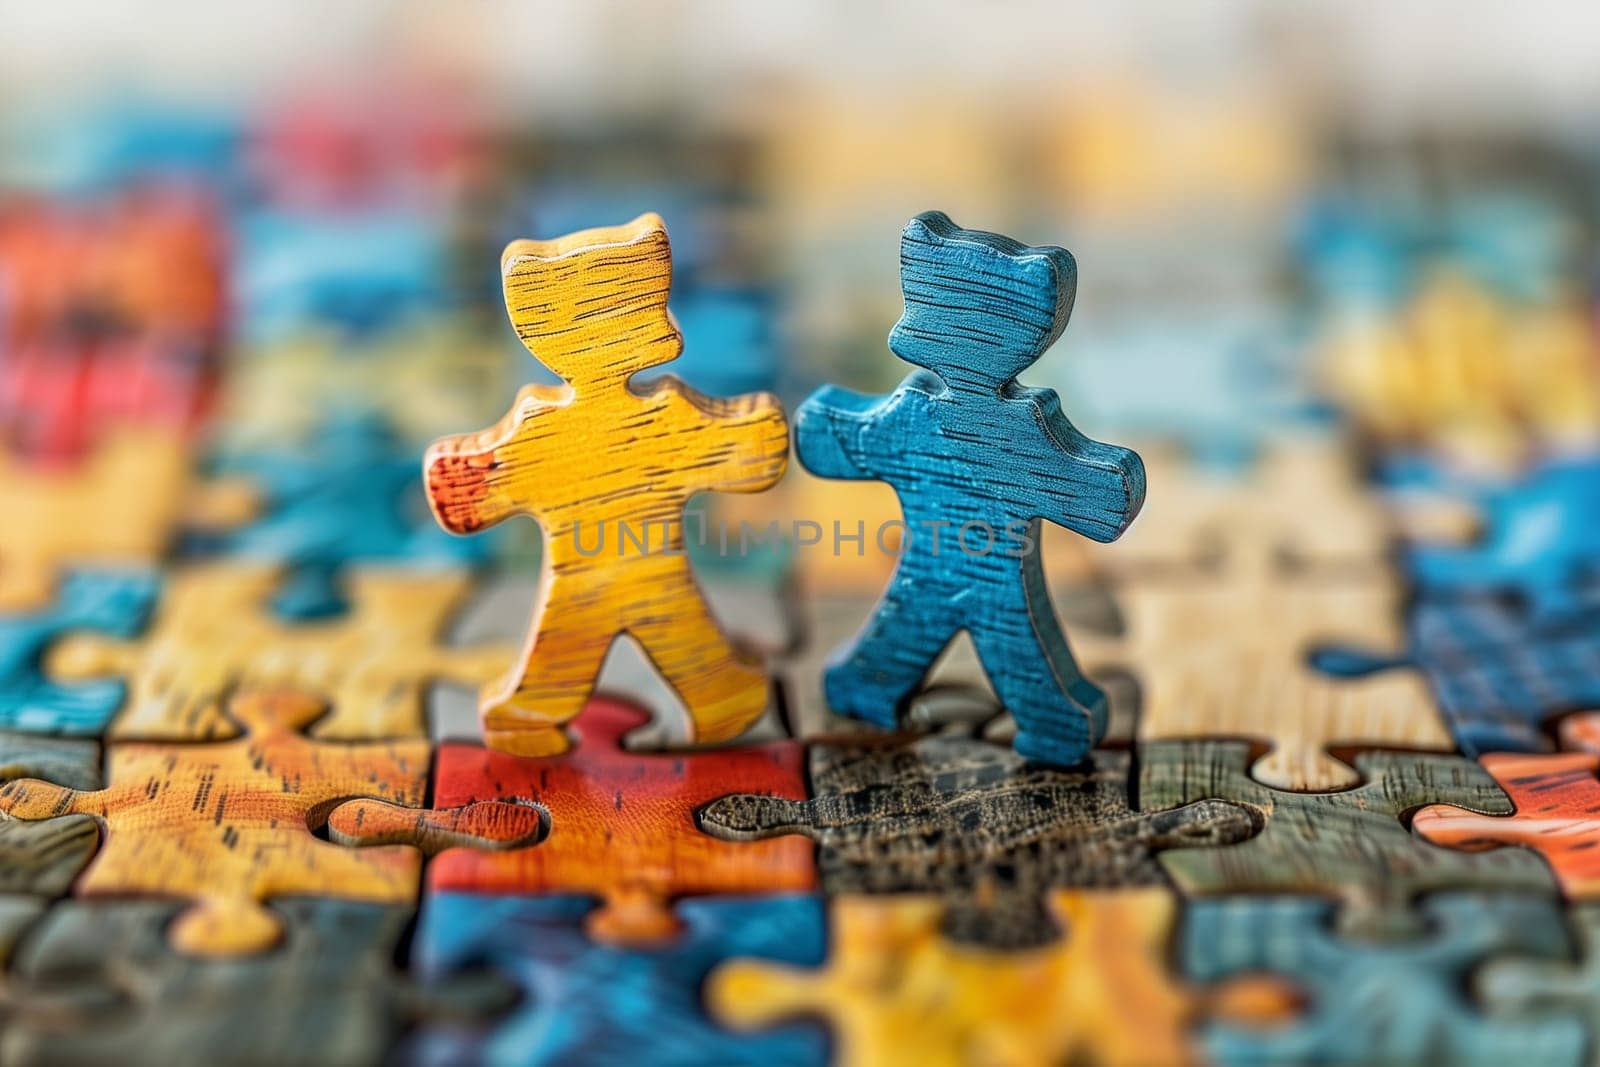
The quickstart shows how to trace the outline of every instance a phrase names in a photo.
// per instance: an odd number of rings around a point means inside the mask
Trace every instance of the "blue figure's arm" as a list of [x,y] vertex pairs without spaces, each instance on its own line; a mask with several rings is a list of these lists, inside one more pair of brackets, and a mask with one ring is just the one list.
[[829,384],[816,390],[800,405],[795,417],[795,444],[797,457],[807,470],[819,477],[858,480],[878,477],[872,466],[867,439],[892,405],[894,398],[863,395]]
[[1141,510],[1145,494],[1145,472],[1141,458],[1133,450],[1092,440],[1077,430],[1063,413],[1055,391],[1011,385],[1007,391],[1007,398],[1027,405],[1060,457],[1048,470],[1029,472],[1035,476],[1016,479],[1015,488],[1024,494],[1035,515],[1102,543],[1113,541],[1122,534]]

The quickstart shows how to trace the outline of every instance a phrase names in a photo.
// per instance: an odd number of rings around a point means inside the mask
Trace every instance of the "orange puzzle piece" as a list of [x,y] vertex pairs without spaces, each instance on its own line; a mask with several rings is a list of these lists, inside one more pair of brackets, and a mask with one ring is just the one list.
[[734,737],[758,718],[768,702],[768,676],[756,656],[731,644],[709,612],[684,554],[683,510],[690,497],[702,491],[755,492],[774,486],[787,466],[789,428],[777,398],[763,392],[726,400],[704,396],[670,376],[630,389],[632,375],[676,358],[683,338],[667,310],[672,257],[663,221],[648,213],[623,226],[582,231],[554,241],[514,241],[503,254],[502,269],[509,316],[527,349],[566,380],[562,386],[527,385],[500,423],[481,433],[444,438],[430,447],[424,460],[428,498],[439,522],[454,533],[469,534],[522,512],[538,518],[544,533],[542,584],[522,654],[502,680],[482,691],[485,739],[490,747],[527,756],[553,755],[567,747],[560,725],[575,716],[589,699],[600,665],[615,637],[625,632],[637,640],[689,710],[694,740],[712,742]]
[[1413,830],[1435,844],[1467,850],[1479,850],[1502,845],[1518,845],[1535,850],[1549,863],[1566,897],[1576,900],[1600,900],[1600,823],[1595,816],[1600,807],[1600,754],[1583,752],[1552,754],[1493,753],[1480,757],[1480,762],[1506,791],[1516,808],[1510,816],[1483,816],[1446,805],[1433,805],[1420,809],[1413,818]]

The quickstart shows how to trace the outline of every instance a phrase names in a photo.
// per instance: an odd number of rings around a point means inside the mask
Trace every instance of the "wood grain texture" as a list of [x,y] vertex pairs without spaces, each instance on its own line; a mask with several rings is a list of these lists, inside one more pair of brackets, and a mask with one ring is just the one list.
[[1449,848],[1482,850],[1510,844],[1537,852],[1549,866],[1567,897],[1577,900],[1600,900],[1600,823],[1594,815],[1600,804],[1600,755],[1585,753],[1527,755],[1492,753],[1480,757],[1483,766],[1505,790],[1516,810],[1485,815],[1436,804],[1418,811],[1411,822],[1415,832],[1427,840]]
[[732,957],[755,957],[800,966],[819,966],[825,959],[824,900],[808,896],[721,897],[684,900],[679,909],[685,928],[671,941],[645,948],[591,941],[584,928],[593,903],[570,897],[486,897],[474,894],[442,893],[427,897],[414,944],[413,965],[431,985],[485,965],[514,980],[524,996],[515,1011],[488,1029],[424,1025],[400,1052],[402,1063],[513,1063],[525,1065],[626,1064],[645,1058],[651,1065],[741,1067],[819,1067],[828,1061],[826,1036],[816,1023],[800,1022],[755,1034],[730,1032],[708,1018],[700,991],[712,967]]
[[832,1026],[838,1063],[849,1065],[917,1065],[1092,1063],[1114,1064],[1183,1063],[1196,1058],[1185,1031],[1194,1003],[1188,991],[1167,972],[1165,956],[1176,904],[1166,889],[1057,892],[1050,905],[1069,935],[1056,945],[1023,952],[1002,953],[953,944],[941,938],[941,904],[928,898],[834,897],[830,903],[830,953],[826,968],[809,970],[756,961],[735,961],[714,970],[706,991],[713,1012],[728,1024],[747,1029],[798,1016],[821,1016]]
[[704,807],[699,820],[708,832],[737,841],[803,834],[816,842],[823,888],[830,894],[937,893],[945,906],[944,933],[956,941],[996,948],[1036,947],[1060,936],[1046,904],[1051,890],[1064,887],[1103,888],[1167,884],[1155,857],[1161,849],[1237,843],[1258,830],[1258,815],[1243,806],[1212,799],[1161,813],[1141,814],[1128,807],[1130,757],[1125,752],[1095,751],[1090,761],[1070,770],[1031,766],[1008,748],[960,736],[937,736],[906,745],[817,745],[811,753],[811,800],[730,794]]
[[[769,700],[767,676],[757,658],[731,644],[707,609],[684,554],[683,508],[690,497],[701,491],[754,492],[774,486],[788,463],[788,426],[776,398],[766,393],[710,399],[667,375],[636,392],[627,385],[632,374],[676,358],[683,341],[666,309],[672,258],[662,219],[649,213],[621,227],[582,231],[554,241],[517,241],[508,247],[501,262],[510,317],[527,349],[566,381],[563,386],[528,385],[499,423],[482,433],[442,439],[429,448],[424,462],[429,501],[444,528],[466,535],[522,512],[538,519],[545,534],[542,584],[522,654],[499,684],[484,688],[482,703],[487,744],[525,756],[553,755],[566,747],[560,725],[577,715],[589,698],[600,664],[616,634],[634,636],[689,710],[696,740],[712,742],[734,737],[758,718]],[[646,550],[622,540],[622,523],[647,535]]]
[[1401,815],[1430,803],[1445,802],[1490,814],[1510,814],[1511,804],[1494,780],[1476,763],[1454,756],[1374,751],[1356,755],[1354,762],[1364,784],[1339,793],[1295,793],[1263,787],[1248,776],[1249,748],[1240,741],[1151,742],[1140,746],[1140,808],[1156,810],[1216,797],[1256,807],[1266,822],[1262,832],[1246,841],[1218,848],[1167,850],[1159,860],[1184,895],[1300,893],[1332,897],[1341,902],[1337,925],[1345,935],[1377,938],[1411,936],[1418,926],[1409,904],[1417,894],[1436,890],[1471,889],[1552,893],[1554,886],[1548,871],[1534,857],[1511,849],[1473,855],[1437,847],[1411,835]]
[[[198,959],[172,951],[162,934],[181,907],[166,901],[65,902],[52,910],[17,955],[9,989],[22,1003],[0,1036],[0,1058],[11,1064],[116,1063],[160,1065],[206,1062],[277,1062],[343,1066],[381,1063],[411,1020],[454,1012],[466,1020],[508,1008],[516,993],[508,983],[465,972],[457,981],[440,981],[425,991],[396,971],[393,961],[413,912],[409,906],[291,897],[273,908],[287,934],[277,952],[231,959]],[[68,1014],[29,1001],[66,990],[74,1001],[89,1000],[96,1008]]]
[[1353,641],[1389,648],[1402,645],[1400,589],[1388,573],[1311,576],[1283,571],[1269,555],[1234,555],[1219,573],[1190,579],[1126,582],[1115,589],[1127,632],[1115,639],[1092,637],[1085,641],[1085,656],[1098,667],[1112,664],[1134,671],[1140,683],[1139,737],[1144,742],[1191,737],[1246,737],[1267,742],[1272,748],[1251,770],[1258,780],[1273,787],[1306,791],[1346,787],[1358,781],[1355,772],[1328,752],[1335,745],[1451,750],[1453,742],[1421,676],[1416,671],[1391,671],[1360,678],[1340,677],[1317,669],[1310,661],[1313,650],[1326,643]]
[[34,467],[0,452],[0,513],[6,517],[0,528],[0,611],[15,612],[47,609],[62,570],[69,565],[137,569],[156,564],[184,516],[190,490],[189,455],[182,438],[170,431],[129,428],[107,433],[97,446],[79,465]]
[[77,679],[119,675],[130,680],[127,700],[111,725],[110,736],[118,740],[214,740],[237,736],[238,728],[222,711],[227,693],[234,688],[296,688],[327,698],[333,710],[311,728],[317,738],[347,740],[426,737],[425,688],[436,680],[478,685],[496,676],[515,653],[510,644],[490,643],[457,648],[438,644],[439,632],[473,587],[470,577],[460,572],[359,569],[348,575],[349,614],[331,619],[298,624],[280,621],[267,606],[283,570],[268,563],[221,562],[188,567],[168,575],[161,601],[146,634],[133,641],[117,641],[94,635],[68,637],[55,648],[47,664],[59,678]]
[[1054,392],[1020,386],[1016,380],[1064,331],[1075,294],[1076,267],[1069,253],[1057,247],[1024,247],[1002,236],[958,228],[943,213],[931,212],[914,218],[902,235],[901,275],[906,311],[889,336],[890,349],[917,368],[887,397],[865,397],[829,385],[811,395],[796,413],[796,448],[804,467],[822,478],[885,480],[898,494],[909,537],[888,587],[868,624],[835,658],[824,677],[827,701],[834,710],[890,729],[944,647],[959,630],[970,632],[994,688],[1018,724],[1017,751],[1045,763],[1068,766],[1078,762],[1107,728],[1105,696],[1080,673],[1050,602],[1038,545],[1045,520],[1100,542],[1116,539],[1138,512],[1144,498],[1144,471],[1137,454],[1088,439],[1069,423]]
[[[86,815],[73,815],[41,822],[0,819],[0,895],[27,894],[48,898],[65,894],[76,876],[89,862],[101,837],[94,819]],[[26,734],[0,733],[0,778],[41,777],[90,791],[101,785],[100,748],[96,742],[42,738]]]
[[190,901],[171,929],[172,944],[182,952],[222,957],[267,949],[280,937],[279,922],[262,902],[273,895],[312,894],[387,903],[410,902],[419,886],[421,858],[405,846],[350,850],[315,838],[311,828],[337,800],[373,795],[417,806],[425,794],[430,750],[427,741],[335,744],[310,740],[298,733],[324,711],[320,702],[295,692],[240,692],[229,707],[247,735],[232,741],[189,744],[121,743],[110,748],[106,789],[85,792],[34,779],[19,779],[0,786],[0,811],[19,819],[49,820],[66,815],[95,816],[104,826],[104,845],[75,890],[89,898],[140,893],[182,897]]
[[1428,929],[1413,940],[1373,943],[1342,938],[1332,930],[1328,901],[1282,897],[1244,897],[1194,902],[1185,909],[1178,945],[1179,962],[1187,977],[1206,983],[1265,972],[1293,980],[1308,997],[1302,1017],[1270,1029],[1240,1024],[1225,1018],[1208,1021],[1199,1032],[1208,1059],[1220,1064],[1440,1062],[1489,1065],[1513,1062],[1565,1064],[1581,1063],[1584,1035],[1574,1019],[1511,1018],[1481,1011],[1467,993],[1468,979],[1484,963],[1513,954],[1561,960],[1569,949],[1560,911],[1549,897],[1451,893],[1426,898],[1420,906]]
[[540,803],[550,815],[550,834],[537,848],[501,853],[453,852],[440,855],[430,867],[428,883],[432,890],[506,894],[557,892],[599,896],[603,905],[588,918],[588,930],[596,939],[613,943],[652,943],[673,937],[680,928],[668,905],[680,895],[809,891],[816,883],[811,845],[800,838],[741,845],[705,835],[695,824],[695,809],[723,793],[743,791],[799,799],[805,796],[801,746],[787,741],[712,752],[635,753],[622,750],[619,739],[648,719],[640,709],[605,699],[594,699],[574,724],[575,748],[561,755],[535,759],[462,744],[440,745],[435,781],[435,804],[446,807],[501,797]]
[[546,833],[546,815],[535,805],[506,801],[481,801],[441,810],[410,807],[371,798],[362,798],[343,803],[328,813],[329,838],[338,843],[357,847],[397,844],[411,845],[429,856],[457,847],[485,847],[499,850],[534,846]]

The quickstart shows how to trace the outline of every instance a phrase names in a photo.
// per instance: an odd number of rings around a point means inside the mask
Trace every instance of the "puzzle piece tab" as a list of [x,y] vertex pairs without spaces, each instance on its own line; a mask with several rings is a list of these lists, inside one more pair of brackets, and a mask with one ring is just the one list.
[[902,234],[901,275],[906,311],[890,333],[889,346],[901,359],[918,367],[887,397],[868,397],[828,385],[810,396],[796,414],[796,453],[810,472],[823,478],[885,480],[896,490],[904,514],[903,542],[896,573],[864,630],[836,654],[824,677],[831,709],[890,729],[955,633],[968,631],[1000,700],[1019,722],[1015,748],[1029,758],[1064,767],[1078,762],[1106,729],[1105,695],[1080,673],[1050,602],[1038,547],[1045,520],[1102,543],[1116,539],[1137,514],[1144,498],[1144,470],[1137,454],[1088,439],[1069,422],[1054,391],[1023,387],[1015,380],[1060,336],[1071,313],[1077,268],[1065,248],[1022,246],[1005,237],[958,227],[940,212],[929,212],[912,220]]
[[534,759],[463,744],[440,745],[435,776],[435,804],[445,807],[509,797],[540,803],[550,814],[550,835],[536,848],[497,854],[454,852],[440,855],[429,868],[431,890],[505,894],[580,893],[600,897],[603,905],[587,919],[590,935],[608,942],[644,943],[671,937],[679,927],[668,906],[674,897],[688,895],[806,891],[816,884],[811,844],[799,838],[744,844],[721,841],[702,832],[694,821],[698,807],[725,793],[743,791],[798,800],[805,796],[800,745],[786,741],[719,751],[645,753],[622,750],[621,737],[648,720],[642,710],[597,697],[573,725],[576,747],[562,755]]
[[706,993],[715,1016],[745,1029],[799,1016],[823,1016],[834,1029],[839,1062],[848,1065],[908,1065],[941,1067],[980,1063],[1181,1064],[1196,1058],[1185,1029],[1194,1004],[1191,994],[1168,973],[1164,960],[1175,909],[1169,890],[1151,889],[1057,892],[1050,906],[1069,934],[1058,944],[1022,952],[998,952],[950,943],[942,938],[941,904],[925,897],[835,897],[830,902],[830,949],[827,967],[810,970],[745,959],[725,964],[713,973]]
[[129,696],[110,728],[112,738],[144,740],[213,740],[235,736],[239,730],[223,713],[223,700],[233,687],[290,687],[326,696],[334,711],[311,728],[318,738],[356,740],[426,736],[424,688],[436,679],[479,685],[491,683],[516,658],[512,646],[493,643],[457,648],[438,645],[438,632],[472,587],[468,575],[450,572],[358,571],[347,579],[351,610],[347,616],[299,625],[278,621],[266,605],[282,572],[268,564],[225,562],[192,566],[170,574],[152,624],[140,639],[122,642],[91,635],[70,637],[57,646],[48,663],[58,677],[76,679],[119,675],[129,678]]
[[638,1063],[642,1051],[651,1064],[800,1067],[828,1062],[826,1037],[814,1024],[796,1023],[757,1035],[732,1033],[709,1020],[701,999],[701,984],[713,966],[732,957],[758,956],[778,963],[816,967],[824,962],[823,900],[805,896],[688,899],[678,907],[685,927],[676,939],[653,948],[625,948],[591,940],[583,928],[592,903],[576,898],[484,897],[476,894],[438,893],[427,898],[416,938],[415,961],[426,980],[446,980],[460,968],[489,965],[514,979],[525,995],[517,1012],[488,1031],[454,1032],[444,1027],[424,1028],[405,1048],[412,1061],[429,1063],[512,1062],[528,1065],[625,1065]]
[[1567,909],[1568,923],[1576,932],[1580,951],[1577,961],[1543,959],[1525,949],[1505,952],[1485,965],[1475,980],[1476,991],[1490,1008],[1522,1018],[1533,1017],[1559,1031],[1577,1022],[1587,1033],[1591,1062],[1600,1043],[1600,906],[1585,904]]
[[1165,885],[1155,854],[1161,849],[1238,843],[1257,831],[1259,818],[1250,807],[1209,799],[1172,811],[1141,815],[1128,807],[1130,757],[1125,752],[1097,751],[1079,768],[1059,769],[1031,766],[1010,749],[960,736],[934,736],[906,745],[819,745],[812,749],[812,800],[735,795],[716,800],[701,811],[700,822],[709,833],[735,840],[776,838],[768,844],[798,840],[780,835],[805,835],[816,842],[823,888],[830,894],[885,893],[938,893],[945,907],[945,933],[958,941],[1005,948],[1038,946],[1058,936],[1046,903],[1051,889]]
[[160,583],[155,571],[98,572],[71,572],[61,580],[52,603],[43,609],[0,616],[0,726],[11,730],[68,735],[99,735],[123,702],[126,687],[119,681],[103,679],[66,683],[50,679],[42,668],[48,648],[54,640],[71,631],[95,630],[115,638],[132,639],[142,629],[156,601]]
[[[24,894],[50,899],[66,893],[77,875],[91,859],[101,835],[95,820],[87,815],[69,815],[43,822],[0,819],[0,894]],[[101,786],[99,745],[92,741],[40,738],[29,734],[0,733],[0,778],[45,777],[77,789],[94,790]]]
[[1203,1026],[1201,1037],[1208,1057],[1217,1064],[1360,1063],[1576,1064],[1582,1061],[1584,1034],[1577,1021],[1506,1017],[1479,1012],[1463,994],[1468,977],[1484,962],[1511,952],[1561,960],[1568,948],[1559,910],[1549,898],[1450,893],[1428,898],[1420,906],[1428,921],[1427,932],[1412,940],[1376,942],[1343,939],[1333,932],[1328,901],[1283,897],[1244,897],[1193,902],[1185,909],[1178,954],[1186,975],[1204,983],[1263,971],[1290,977],[1310,995],[1304,1017],[1287,1025],[1262,1030],[1214,1020]]
[[353,850],[316,839],[309,822],[321,808],[346,797],[374,795],[418,807],[426,789],[430,751],[426,741],[334,745],[310,740],[298,733],[324,711],[319,701],[293,692],[240,692],[229,708],[248,733],[233,741],[176,745],[125,743],[111,746],[106,788],[85,792],[34,779],[13,780],[0,787],[0,812],[25,820],[51,820],[64,815],[96,816],[106,828],[103,848],[75,890],[85,898],[140,894],[183,897],[189,901],[170,930],[173,946],[192,955],[226,956],[265,950],[279,938],[280,922],[262,903],[274,895],[315,894],[385,903],[410,902],[419,884],[421,860],[415,851],[400,846]]
[[1332,793],[1295,793],[1264,787],[1248,776],[1249,747],[1233,741],[1154,742],[1141,745],[1139,796],[1142,810],[1155,811],[1216,797],[1257,808],[1266,827],[1250,840],[1218,848],[1168,850],[1159,861],[1185,895],[1301,893],[1335,897],[1340,903],[1338,929],[1350,936],[1389,937],[1409,935],[1417,925],[1409,903],[1418,893],[1462,888],[1550,893],[1554,888],[1549,873],[1535,857],[1514,850],[1469,854],[1436,847],[1414,837],[1401,820],[1405,813],[1429,803],[1445,802],[1489,814],[1510,814],[1511,804],[1494,780],[1478,764],[1455,756],[1376,751],[1360,753],[1353,760],[1364,784]]
[[665,376],[641,393],[627,387],[631,375],[677,357],[683,341],[666,310],[672,259],[663,222],[651,213],[620,227],[582,231],[554,241],[518,241],[508,247],[501,262],[512,321],[528,350],[565,379],[564,386],[527,385],[499,424],[481,433],[442,439],[424,458],[428,498],[440,523],[453,533],[473,533],[521,512],[537,517],[545,534],[542,587],[519,665],[483,699],[486,743],[528,757],[556,754],[566,747],[560,726],[583,709],[610,644],[623,631],[637,640],[689,710],[694,740],[728,740],[756,721],[768,703],[768,676],[754,656],[735,647],[721,632],[694,583],[684,551],[683,510],[690,497],[701,491],[754,492],[774,486],[787,464],[788,428],[780,405],[770,393],[714,400]]
[[[1537,852],[1548,864],[1567,897],[1576,900],[1600,900],[1600,822],[1594,815],[1600,807],[1600,755],[1585,753],[1523,755],[1493,753],[1481,756],[1481,764],[1508,793],[1515,811],[1485,815],[1436,804],[1418,811],[1411,822],[1415,833],[1436,844],[1461,849],[1491,849],[1499,845],[1517,845]],[[1524,854],[1519,850],[1506,849],[1503,854]]]

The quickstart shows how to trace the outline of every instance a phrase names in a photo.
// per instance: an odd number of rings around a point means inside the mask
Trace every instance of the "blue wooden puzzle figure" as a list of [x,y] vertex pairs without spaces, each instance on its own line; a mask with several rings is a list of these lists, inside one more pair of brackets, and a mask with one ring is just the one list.
[[[897,492],[905,516],[899,563],[890,585],[861,634],[835,653],[825,674],[825,695],[831,709],[890,729],[942,650],[958,631],[967,630],[1000,700],[1017,720],[1016,750],[1027,758],[1057,765],[1077,764],[1106,730],[1105,695],[1079,672],[1050,602],[1038,547],[1044,518],[1102,543],[1116,539],[1139,512],[1145,491],[1144,466],[1134,451],[1086,439],[1063,415],[1056,392],[1022,386],[1016,380],[1060,335],[1070,316],[1076,281],[1075,261],[1066,250],[1054,246],[1026,247],[1002,236],[959,228],[940,212],[914,218],[901,237],[901,272],[905,311],[889,336],[889,348],[917,368],[887,397],[863,396],[829,385],[805,400],[796,417],[796,452],[807,469],[824,478],[886,480]],[[864,548],[877,548],[878,531],[866,530]]]
[[63,684],[48,679],[43,664],[49,647],[55,639],[75,630],[93,630],[126,639],[136,637],[143,628],[155,604],[161,586],[155,572],[129,571],[84,572],[69,573],[59,584],[55,601],[44,611],[0,617],[0,729],[77,736],[98,736],[123,703],[125,686],[115,678]]
[[248,475],[261,486],[266,499],[266,514],[236,531],[194,539],[190,548],[287,563],[290,569],[272,607],[282,618],[309,619],[335,615],[346,607],[338,585],[339,571],[349,563],[373,562],[428,566],[450,565],[467,566],[484,560],[493,548],[492,539],[454,537],[439,528],[427,512],[416,456],[381,416],[349,411],[327,419],[305,445],[295,449],[224,456],[217,465],[223,473]]
[[1418,586],[1427,594],[1514,591],[1524,598],[1539,622],[1556,624],[1586,610],[1583,587],[1600,579],[1600,456],[1586,455],[1549,461],[1514,483],[1489,489],[1480,494],[1486,520],[1483,540],[1474,546],[1417,546],[1407,554],[1408,569]]
[[513,980],[525,995],[519,1007],[486,1030],[423,1026],[401,1051],[400,1062],[517,1065],[700,1065],[799,1067],[827,1063],[828,1037],[819,1024],[800,1022],[754,1035],[728,1031],[707,1017],[701,994],[702,983],[716,963],[750,954],[800,966],[821,966],[827,951],[822,898],[808,896],[708,897],[687,899],[676,905],[686,930],[671,942],[649,948],[622,948],[592,941],[584,931],[584,916],[596,906],[590,899],[566,896],[531,898],[436,892],[427,898],[415,942],[413,964],[430,984],[487,967]]

